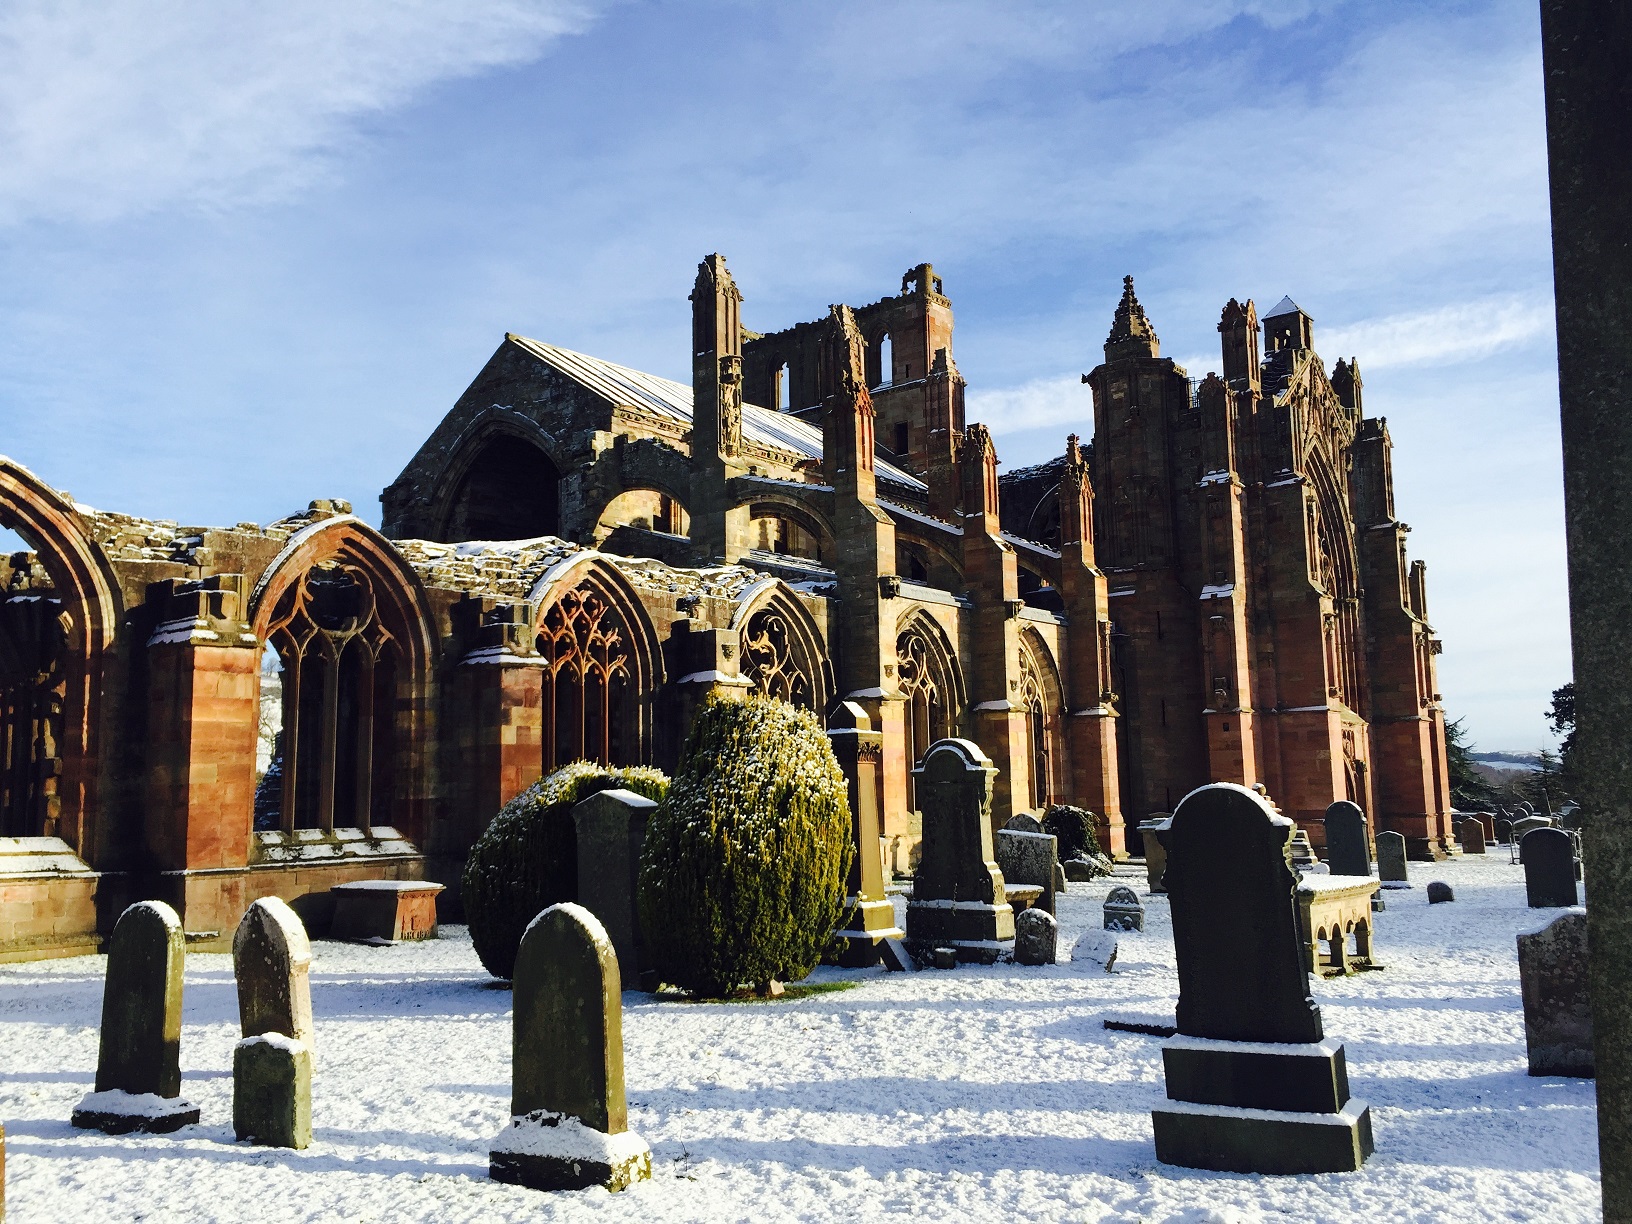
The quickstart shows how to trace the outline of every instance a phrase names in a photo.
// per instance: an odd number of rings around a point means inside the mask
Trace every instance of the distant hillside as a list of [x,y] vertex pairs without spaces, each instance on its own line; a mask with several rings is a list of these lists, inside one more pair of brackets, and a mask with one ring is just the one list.
[[1468,755],[1474,763],[1505,771],[1529,772],[1538,771],[1542,768],[1539,752],[1534,752],[1495,751],[1497,752],[1473,752]]

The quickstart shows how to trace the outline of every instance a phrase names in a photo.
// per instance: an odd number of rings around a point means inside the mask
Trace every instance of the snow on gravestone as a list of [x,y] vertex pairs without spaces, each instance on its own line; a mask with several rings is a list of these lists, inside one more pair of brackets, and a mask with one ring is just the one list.
[[1593,1028],[1589,1002],[1587,918],[1585,908],[1571,907],[1531,931],[1518,934],[1517,939],[1529,1072],[1533,1076],[1594,1076]]
[[995,859],[1007,885],[1039,885],[1044,891],[1035,905],[1051,914],[1056,913],[1055,876],[1058,861],[1057,840],[1055,835],[1044,832],[1034,816],[1021,812],[1009,820],[1005,828],[997,831],[994,842]]
[[1188,794],[1172,817],[1165,881],[1170,900],[1179,985],[1176,1035],[1162,1047],[1168,1096],[1175,1104],[1153,1112],[1157,1159],[1165,1163],[1226,1171],[1268,1173],[1338,1172],[1358,1169],[1373,1148],[1368,1107],[1348,1094],[1343,1044],[1323,1035],[1320,1011],[1311,998],[1296,901],[1297,876],[1290,857],[1294,822],[1275,813],[1260,796],[1236,784],[1212,784]]
[[644,1142],[627,1130],[621,1025],[621,985],[616,953],[604,928],[591,912],[572,902],[548,907],[530,923],[518,950],[513,977],[512,1124],[495,1139],[489,1154],[492,1179],[542,1190],[578,1190],[599,1184],[614,1192],[651,1176],[650,1150]]
[[[1544,826],[1534,828],[1523,834],[1519,843],[1519,856],[1524,869],[1528,906],[1535,908],[1576,906],[1578,899],[1574,869],[1574,844],[1569,834],[1563,830]],[[1520,826],[1515,826],[1516,836]]]
[[251,1139],[265,1145],[304,1149],[311,1141],[310,1109],[313,1027],[309,988],[310,944],[305,928],[291,908],[279,898],[262,898],[249,906],[234,935],[233,952],[242,1034],[234,1050],[234,1129],[239,1139]]
[[103,1000],[98,1063],[94,1091],[81,1100],[71,1117],[72,1125],[119,1134],[140,1131],[166,1133],[199,1121],[199,1109],[180,1097],[179,1049],[185,948],[181,921],[173,909],[160,901],[133,904],[121,914],[110,937]]
[[1403,835],[1393,831],[1384,831],[1376,834],[1376,849],[1378,874],[1382,887],[1396,889],[1409,888],[1405,839]]
[[1102,908],[1103,929],[1109,931],[1142,932],[1144,928],[1144,909],[1136,892],[1127,886],[1114,886],[1108,893]]
[[1014,959],[1018,964],[1032,966],[1055,964],[1057,957],[1058,924],[1052,914],[1038,908],[1028,908],[1016,917]]
[[1345,800],[1335,802],[1328,807],[1324,815],[1325,848],[1330,874],[1341,876],[1369,877],[1371,873],[1370,849],[1367,838],[1367,820],[1363,811],[1355,803]]
[[913,773],[922,822],[921,856],[907,908],[907,944],[917,954],[939,947],[951,947],[959,960],[993,964],[1014,935],[1014,912],[1008,904],[1004,878],[995,861],[989,809],[995,766],[977,745],[965,739],[944,739],[932,744]]

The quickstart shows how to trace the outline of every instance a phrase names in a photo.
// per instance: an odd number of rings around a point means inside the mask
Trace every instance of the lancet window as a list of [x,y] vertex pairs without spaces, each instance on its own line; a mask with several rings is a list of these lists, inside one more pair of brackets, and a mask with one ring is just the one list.
[[66,684],[64,666],[68,634],[67,617],[44,572],[35,565],[32,553],[18,553],[13,556],[7,588],[0,591],[0,837],[55,836],[60,809],[61,745]]
[[[916,767],[934,741],[956,735],[959,718],[959,690],[948,651],[936,632],[919,619],[908,624],[897,638],[897,669],[900,690],[905,698],[904,723],[906,746],[911,763]],[[909,803],[914,804],[909,777]]]
[[619,765],[636,764],[640,759],[638,715],[634,707],[637,688],[630,627],[610,601],[590,584],[567,590],[544,612],[537,639],[538,654],[546,661],[544,702],[544,769],[549,770],[579,759]]
[[1052,802],[1058,773],[1058,756],[1055,752],[1059,718],[1057,703],[1052,702],[1038,661],[1032,648],[1023,642],[1020,652],[1021,707],[1025,710],[1031,759],[1030,798],[1032,806],[1043,810]]

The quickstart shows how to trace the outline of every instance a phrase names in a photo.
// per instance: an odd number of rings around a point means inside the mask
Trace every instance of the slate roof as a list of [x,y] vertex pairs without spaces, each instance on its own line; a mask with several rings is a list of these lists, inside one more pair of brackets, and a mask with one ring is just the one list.
[[[691,425],[693,414],[693,390],[684,384],[514,334],[508,338],[546,363],[612,403]],[[760,445],[777,448],[819,460],[822,455],[822,429],[791,415],[744,403],[742,426],[744,438]],[[876,473],[882,478],[910,489],[928,492],[923,482],[884,458],[882,452],[875,452]]]
[[1308,314],[1288,296],[1283,296],[1280,302],[1273,308],[1261,317],[1267,319],[1297,313]]

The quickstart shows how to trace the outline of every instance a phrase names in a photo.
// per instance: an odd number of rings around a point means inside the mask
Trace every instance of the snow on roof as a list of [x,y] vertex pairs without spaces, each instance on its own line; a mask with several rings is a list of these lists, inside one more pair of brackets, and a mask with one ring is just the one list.
[[1267,319],[1297,313],[1308,314],[1288,296],[1284,296],[1278,304],[1261,317]]
[[[693,389],[677,382],[514,334],[509,338],[556,369],[614,403],[690,424],[693,416]],[[822,434],[820,428],[789,414],[744,403],[742,425],[744,437],[759,444],[818,459],[822,456]],[[914,490],[927,490],[927,485],[879,455],[875,457],[877,474],[890,481]]]

